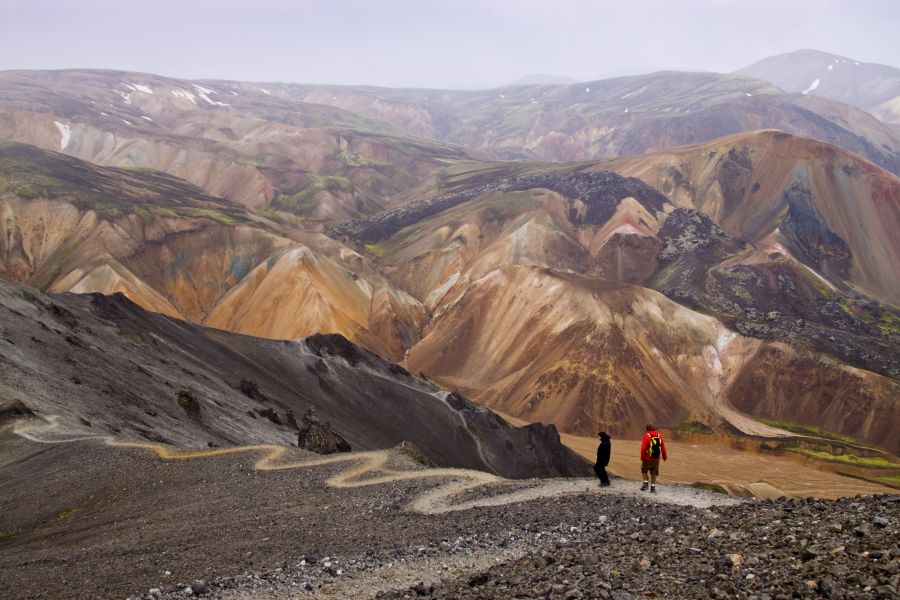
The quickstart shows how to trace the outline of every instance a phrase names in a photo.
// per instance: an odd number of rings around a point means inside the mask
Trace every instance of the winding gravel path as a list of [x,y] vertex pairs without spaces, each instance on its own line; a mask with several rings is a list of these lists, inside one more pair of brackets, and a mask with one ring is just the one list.
[[[73,441],[95,440],[114,447],[146,449],[164,460],[189,460],[244,453],[260,455],[254,464],[254,470],[267,471],[301,469],[340,464],[346,467],[327,479],[326,485],[336,488],[354,488],[380,485],[402,481],[429,479],[443,480],[438,486],[422,493],[409,504],[409,510],[423,514],[438,514],[489,506],[499,506],[539,499],[571,495],[588,495],[611,494],[648,498],[656,502],[706,508],[740,503],[738,499],[685,486],[660,486],[660,493],[653,495],[643,494],[631,483],[618,482],[607,488],[599,488],[593,478],[523,480],[524,488],[505,491],[513,481],[480,471],[450,468],[426,468],[414,470],[398,470],[389,466],[392,450],[355,452],[289,461],[285,456],[289,447],[276,445],[253,445],[197,450],[187,450],[157,443],[122,441],[106,436],[67,435],[58,429],[56,420],[51,419],[46,425],[20,424],[14,429],[15,433],[32,441],[44,443],[62,443]],[[477,490],[476,498],[458,501],[453,498]]]

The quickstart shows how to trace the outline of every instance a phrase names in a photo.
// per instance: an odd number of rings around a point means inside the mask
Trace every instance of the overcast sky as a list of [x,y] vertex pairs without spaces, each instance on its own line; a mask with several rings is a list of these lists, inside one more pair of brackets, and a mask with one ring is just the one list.
[[459,88],[481,88],[501,85],[526,74],[543,73],[586,79],[666,68],[730,72],[764,57],[801,48],[814,48],[865,61],[900,66],[900,0],[621,0],[615,3],[604,0],[451,0],[0,0],[0,70],[84,67],[131,70],[187,78]]

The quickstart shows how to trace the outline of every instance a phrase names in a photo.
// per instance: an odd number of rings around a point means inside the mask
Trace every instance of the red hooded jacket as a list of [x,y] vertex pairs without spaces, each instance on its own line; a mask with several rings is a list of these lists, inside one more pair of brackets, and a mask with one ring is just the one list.
[[667,460],[667,453],[664,441],[661,435],[655,430],[650,430],[644,436],[642,442],[640,456],[641,460],[658,461],[660,458],[652,458],[650,455],[650,440],[652,436],[659,436],[660,442],[661,457],[663,460]]

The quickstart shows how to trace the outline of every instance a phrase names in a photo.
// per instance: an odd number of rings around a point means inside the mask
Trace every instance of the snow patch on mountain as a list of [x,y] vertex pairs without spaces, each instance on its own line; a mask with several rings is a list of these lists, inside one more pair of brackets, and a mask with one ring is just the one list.
[[65,149],[67,146],[71,138],[71,130],[69,125],[54,120],[54,123],[61,135],[60,145],[60,149]]
[[213,106],[229,106],[228,104],[212,100],[206,93],[200,92],[198,94],[200,98],[209,104]]
[[261,91],[267,95],[271,95],[271,92],[263,88],[259,88]]
[[127,93],[122,91],[116,91],[117,94],[121,97],[122,97],[125,103],[130,105],[132,104],[131,97],[131,93]]
[[178,89],[170,92],[177,97],[186,99],[196,105],[197,104],[195,96],[192,92],[186,90]]
[[154,95],[153,89],[146,85],[138,84],[132,84],[135,91],[141,92],[147,94]]
[[816,78],[810,85],[807,89],[802,92],[804,95],[818,88],[818,87],[820,83],[820,78]]

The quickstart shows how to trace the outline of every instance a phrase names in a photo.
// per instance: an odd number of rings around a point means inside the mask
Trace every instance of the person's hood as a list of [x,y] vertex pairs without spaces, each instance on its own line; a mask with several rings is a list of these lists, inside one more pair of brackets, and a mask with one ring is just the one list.
[[599,437],[602,439],[611,439],[610,435],[605,432],[603,432],[599,434]]

